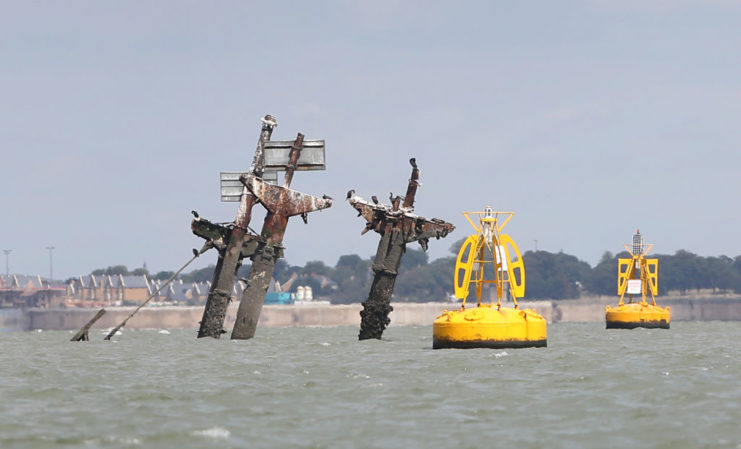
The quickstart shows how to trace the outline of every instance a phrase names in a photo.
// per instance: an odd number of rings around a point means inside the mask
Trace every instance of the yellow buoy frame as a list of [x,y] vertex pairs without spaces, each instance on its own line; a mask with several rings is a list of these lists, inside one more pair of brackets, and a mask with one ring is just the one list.
[[[631,329],[639,327],[648,328],[670,328],[670,308],[657,306],[655,298],[658,294],[658,259],[649,259],[645,257],[654,244],[645,245],[645,250],[639,229],[634,236],[634,246],[624,245],[632,258],[618,258],[617,293],[620,297],[617,307],[606,306],[606,329]],[[628,292],[629,280],[639,280],[640,285],[641,303],[633,303],[633,292]],[[651,303],[646,302],[647,293],[651,295]],[[627,292],[629,299],[627,304],[623,301]]]
[[[457,255],[454,276],[454,292],[457,299],[461,300],[461,309],[456,311],[445,311],[433,322],[433,348],[501,348],[547,346],[546,320],[533,309],[520,310],[516,299],[524,297],[526,280],[524,262],[518,247],[510,236],[501,232],[515,213],[494,211],[488,206],[484,212],[466,212],[462,213],[477,232],[465,239]],[[497,293],[497,304],[482,303],[484,288],[486,284],[492,284]],[[477,307],[466,309],[467,300],[472,289],[477,299]],[[501,301],[506,291],[511,298],[515,308],[502,307]]]

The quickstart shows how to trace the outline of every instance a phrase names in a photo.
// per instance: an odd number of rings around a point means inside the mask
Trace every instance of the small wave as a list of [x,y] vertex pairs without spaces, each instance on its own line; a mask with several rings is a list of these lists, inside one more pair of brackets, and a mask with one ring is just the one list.
[[332,345],[328,342],[321,342],[320,345],[323,346],[329,346]]
[[208,429],[191,432],[193,436],[199,436],[216,439],[226,439],[230,437],[230,432],[226,429],[218,427]]
[[140,446],[142,443],[140,439],[135,437],[108,437],[107,439],[111,442],[116,443],[120,443],[124,445],[133,446]]
[[165,335],[170,335],[170,332],[169,331],[165,329],[162,329],[157,333]]
[[495,358],[498,358],[510,355],[505,351],[501,351],[503,352],[495,353],[494,354]]

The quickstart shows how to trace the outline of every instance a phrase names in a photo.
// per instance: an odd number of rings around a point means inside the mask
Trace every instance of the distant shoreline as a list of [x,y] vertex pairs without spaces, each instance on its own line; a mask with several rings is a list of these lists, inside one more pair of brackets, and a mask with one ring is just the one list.
[[[360,320],[359,313],[362,308],[360,304],[340,305],[268,305],[263,308],[259,326],[287,327],[292,326],[359,326]],[[86,308],[66,308],[62,309],[0,309],[0,331],[59,330],[78,330],[100,309]],[[727,298],[657,298],[658,304],[672,307],[672,321],[741,321],[741,297]],[[604,297],[587,299],[551,301],[520,301],[521,308],[533,308],[550,322],[604,322],[605,305],[618,302],[615,298]],[[156,329],[197,328],[203,312],[203,306],[193,307],[169,306],[165,307],[145,307],[127,323],[126,328],[131,329],[152,328]],[[443,310],[455,310],[460,306],[456,303],[392,303],[394,310],[391,315],[391,326],[416,325],[430,325]],[[108,307],[105,314],[93,328],[110,328],[118,324],[132,312],[134,307]],[[237,307],[231,305],[225,324],[225,329],[231,329]]]

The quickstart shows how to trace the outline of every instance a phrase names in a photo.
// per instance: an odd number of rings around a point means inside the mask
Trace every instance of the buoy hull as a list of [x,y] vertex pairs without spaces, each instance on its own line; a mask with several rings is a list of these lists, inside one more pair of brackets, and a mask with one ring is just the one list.
[[443,338],[433,338],[433,349],[464,349],[483,348],[496,349],[517,348],[540,347],[547,347],[547,339],[537,340],[475,340],[465,341],[451,340]]
[[615,307],[606,306],[606,329],[623,329],[646,328],[653,328],[670,329],[670,307],[664,308],[648,304],[638,304],[626,304]]
[[433,322],[433,349],[456,348],[460,349],[479,348],[490,348],[495,349],[508,348],[547,347],[547,324],[544,318],[531,309],[521,310],[509,308],[502,308],[498,310],[484,305],[480,307],[457,311],[446,311]]

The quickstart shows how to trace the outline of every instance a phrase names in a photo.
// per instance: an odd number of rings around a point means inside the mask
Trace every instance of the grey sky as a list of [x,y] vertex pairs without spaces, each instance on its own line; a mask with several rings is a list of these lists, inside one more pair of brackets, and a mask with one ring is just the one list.
[[[218,172],[248,169],[259,132],[259,117],[270,112],[280,120],[273,138],[288,141],[301,131],[309,138],[326,138],[327,172],[298,172],[291,186],[308,193],[335,197],[332,209],[311,214],[308,225],[291,219],[285,239],[287,261],[293,265],[319,259],[333,266],[341,254],[373,255],[378,239],[374,234],[358,235],[364,224],[343,199],[351,187],[361,196],[403,194],[410,171],[407,160],[414,155],[422,171],[416,213],[453,222],[458,228],[446,240],[430,242],[431,258],[447,255],[451,244],[471,231],[461,212],[487,206],[517,212],[507,229],[522,249],[564,250],[594,265],[604,251],[620,251],[638,226],[660,254],[685,249],[704,255],[741,255],[739,189],[741,126],[741,8],[737,2],[680,1],[590,2],[378,2],[0,2],[0,191],[2,195],[0,249],[11,249],[11,272],[48,275],[48,245],[54,245],[54,277],[64,278],[116,263],[136,268],[146,261],[149,271],[176,270],[202,242],[190,233],[191,208],[216,221],[233,221],[237,205],[219,202]],[[206,253],[194,267],[215,263],[216,253]],[[252,227],[262,227],[261,213],[253,218]]]

